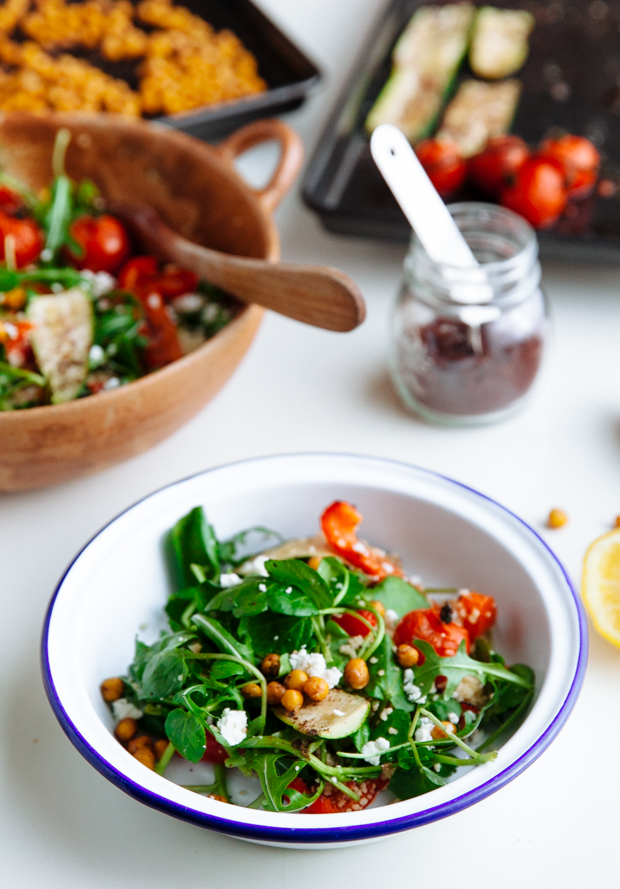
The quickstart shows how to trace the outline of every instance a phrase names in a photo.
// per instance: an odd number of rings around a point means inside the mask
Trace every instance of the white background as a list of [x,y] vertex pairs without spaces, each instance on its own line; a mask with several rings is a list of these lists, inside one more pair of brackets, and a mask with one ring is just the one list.
[[[368,302],[368,319],[362,328],[348,336],[322,332],[276,316],[267,317],[249,355],[226,389],[184,429],[150,452],[105,473],[58,488],[19,495],[0,495],[1,599],[0,656],[0,884],[23,889],[208,886],[216,889],[375,885],[470,887],[583,887],[617,873],[620,784],[618,762],[620,653],[592,632],[590,662],[583,692],[568,726],[541,759],[507,788],[457,816],[380,843],[349,850],[302,852],[262,848],[223,838],[145,808],[112,786],[82,759],[60,730],[47,703],[39,677],[38,646],[44,610],[61,572],[86,540],[117,513],[153,489],[207,467],[250,456],[277,452],[327,450],[373,454],[411,462],[451,475],[496,498],[541,530],[549,508],[559,505],[570,514],[570,524],[557,532],[543,532],[578,583],[582,556],[590,541],[610,528],[620,510],[620,269],[546,264],[543,280],[552,305],[555,333],[551,355],[535,397],[522,415],[497,427],[454,431],[425,425],[405,413],[394,396],[385,369],[388,313],[397,288],[405,247],[327,235],[294,190],[277,213],[284,259],[335,264],[356,277]],[[315,59],[326,75],[320,88],[304,108],[288,116],[311,152],[346,75],[382,3],[377,0],[260,0],[260,5]],[[245,160],[243,170],[256,182],[267,176],[270,156],[266,149]]]

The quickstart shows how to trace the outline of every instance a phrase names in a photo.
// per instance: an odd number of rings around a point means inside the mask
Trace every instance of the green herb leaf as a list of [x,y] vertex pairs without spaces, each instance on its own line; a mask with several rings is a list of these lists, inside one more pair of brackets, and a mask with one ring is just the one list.
[[370,677],[369,683],[365,690],[367,694],[371,697],[390,702],[394,708],[409,712],[415,709],[415,704],[410,702],[404,693],[402,678],[403,674],[401,669],[396,663],[393,655],[391,638],[386,634],[381,644],[374,653],[375,664],[368,661]]
[[175,709],[168,714],[165,724],[166,735],[180,755],[191,762],[198,763],[206,751],[206,739],[204,726],[195,714],[181,709]]
[[202,507],[195,507],[185,516],[177,522],[170,533],[170,540],[174,554],[179,588],[187,587],[195,585],[196,576],[191,567],[192,563],[198,565],[202,568],[207,579],[214,580],[219,576],[220,568],[218,554],[218,544],[212,527],[208,524]]
[[234,676],[243,675],[246,671],[242,665],[233,661],[221,660],[215,662],[210,672],[210,677],[218,681]]
[[432,769],[422,766],[413,765],[410,769],[399,768],[395,773],[390,782],[389,789],[399,800],[406,800],[427,793],[439,786],[445,785],[446,781]]
[[318,572],[311,568],[304,562],[298,559],[287,559],[283,560],[269,560],[265,563],[265,567],[270,576],[286,588],[290,586],[296,587],[308,597],[317,609],[329,608],[332,603],[332,598],[325,582]]
[[[389,741],[390,745],[394,747],[407,742],[410,723],[410,718],[407,712],[401,709],[394,709],[387,716],[384,712],[379,713],[379,717],[370,735],[370,740],[375,740],[380,737],[382,737]],[[382,762],[389,761],[396,761],[398,758],[398,753],[394,752],[383,756]]]
[[429,602],[421,592],[401,578],[392,576],[386,578],[376,586],[372,588],[372,598],[381,602],[387,610],[394,610],[400,618],[411,611],[429,607]]
[[181,688],[187,676],[187,667],[183,655],[176,649],[161,651],[149,659],[142,677],[142,692],[144,699],[155,698],[165,698],[172,695]]
[[314,642],[314,636],[311,618],[301,618],[267,612],[256,616],[242,618],[239,627],[239,634],[249,641],[259,659],[270,653],[276,653],[281,654],[300,649],[304,646],[311,646]]
[[440,657],[429,643],[421,640],[415,640],[414,644],[422,653],[425,659],[424,664],[415,668],[414,672],[416,685],[421,689],[422,694],[428,694],[435,678],[440,675],[446,676],[448,680],[443,697],[450,698],[464,676],[469,675],[477,676],[484,683],[487,677],[495,678],[516,684],[528,690],[532,687],[531,678],[522,676],[499,665],[482,663],[473,659],[467,655],[464,641],[462,641],[456,654],[451,657]]
[[266,579],[252,577],[235,586],[221,590],[209,601],[207,611],[222,611],[227,612],[232,611],[234,616],[238,618],[248,615],[260,614],[268,609],[269,595]]
[[274,612],[281,613],[286,615],[305,616],[310,616],[318,614],[319,610],[306,593],[294,586],[285,587],[279,584],[271,586],[269,600],[269,607]]
[[195,614],[192,619],[195,626],[203,633],[214,642],[218,649],[223,653],[233,655],[241,659],[252,662],[253,658],[253,654],[252,650],[249,646],[238,640],[228,632],[220,622],[213,618],[200,614]]

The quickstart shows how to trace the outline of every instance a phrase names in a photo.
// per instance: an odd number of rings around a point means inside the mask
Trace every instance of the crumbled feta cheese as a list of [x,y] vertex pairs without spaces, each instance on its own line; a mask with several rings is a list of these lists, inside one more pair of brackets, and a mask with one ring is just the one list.
[[458,590],[458,596],[465,596],[470,594],[470,590],[465,588]]
[[265,584],[264,583],[260,583],[258,586],[258,590],[261,592],[266,592],[267,590],[267,588]]
[[403,680],[403,689],[409,701],[414,702],[418,701],[422,702],[422,695],[421,690],[414,682],[414,674],[412,669],[409,668],[404,671]]
[[385,676],[385,670],[383,669],[377,670],[378,676]]
[[332,712],[334,713],[332,714],[338,717],[341,717],[345,715],[345,711],[339,710],[340,709],[334,709]]
[[433,768],[436,772],[440,772],[441,767],[441,763],[435,763],[433,767]]
[[151,293],[146,300],[148,306],[153,309],[158,309],[162,304],[162,300],[161,296],[157,293]]
[[120,698],[112,703],[112,708],[113,714],[117,722],[125,718],[131,718],[136,720],[142,717],[143,712],[136,707],[130,701],[125,698]]
[[55,282],[50,285],[50,289],[51,289],[53,293],[58,293],[63,292],[64,288],[62,284],[59,282]]
[[109,391],[119,387],[121,383],[119,378],[115,376],[112,376],[104,383],[103,388],[105,391]]
[[374,664],[378,663],[378,659],[376,657],[372,656],[369,660],[370,664]]
[[391,630],[395,627],[399,620],[399,616],[397,612],[392,609],[387,609],[384,618],[385,625],[388,630]]
[[41,261],[46,262],[50,262],[53,257],[53,251],[49,248],[44,248],[41,252],[40,257]]
[[208,323],[214,321],[218,317],[219,309],[218,304],[214,303],[208,303],[205,307],[202,313],[202,318],[203,322]]
[[196,654],[201,652],[202,651],[202,647],[201,643],[197,642],[196,642],[189,645],[188,648],[192,653]]
[[319,653],[308,653],[304,646],[301,650],[293,652],[289,655],[289,659],[292,670],[302,670],[306,672],[309,677],[316,677],[323,678],[327,683],[329,688],[335,687],[342,677],[342,672],[335,667],[328,668],[323,655]]
[[80,271],[81,276],[87,280],[91,288],[93,296],[97,298],[113,290],[116,286],[116,279],[111,275],[105,271],[95,272],[89,269],[84,269]]
[[380,717],[381,721],[386,721],[393,711],[393,708],[388,706],[381,712]]
[[252,560],[246,563],[244,566],[246,573],[251,574],[256,574],[260,576],[267,577],[269,576],[265,568],[265,564],[269,557],[265,555],[258,555]]
[[382,753],[390,748],[390,744],[388,740],[382,737],[378,737],[376,740],[367,742],[362,748],[361,752],[365,760],[372,765],[377,766],[380,764],[380,758]]
[[221,574],[219,579],[220,585],[224,589],[239,585],[242,581],[241,577],[232,571],[231,573],[225,573]]
[[358,649],[365,643],[365,637],[361,635],[351,637],[339,647],[340,653],[347,655],[351,658],[356,658]]
[[89,351],[89,362],[94,365],[99,365],[105,361],[105,353],[102,347],[97,344],[93,344]]
[[247,714],[245,710],[232,710],[226,707],[217,722],[217,728],[220,733],[228,745],[235,746],[241,743],[246,738],[247,732]]
[[291,594],[292,592],[292,587],[290,586],[286,588],[285,591],[286,594]]
[[205,303],[205,298],[199,294],[193,293],[186,293],[175,298],[173,304],[176,311],[181,314],[190,314],[195,313],[201,310]]
[[398,730],[393,726],[392,726],[388,728],[388,734],[392,735],[396,735],[398,734]]
[[416,742],[425,742],[433,740],[431,732],[434,726],[434,723],[426,717],[422,717],[419,721],[417,725],[414,738]]
[[448,720],[452,723],[456,725],[459,721],[459,716],[455,713],[452,712],[448,714]]

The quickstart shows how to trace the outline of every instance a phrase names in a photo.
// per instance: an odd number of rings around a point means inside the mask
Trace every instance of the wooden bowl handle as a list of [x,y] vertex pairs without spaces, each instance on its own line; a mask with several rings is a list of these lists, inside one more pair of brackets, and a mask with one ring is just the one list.
[[252,189],[267,211],[273,211],[291,187],[297,176],[303,162],[304,153],[303,144],[299,135],[290,127],[278,119],[263,119],[249,124],[234,132],[219,144],[216,149],[222,158],[232,165],[237,157],[249,149],[261,143],[276,140],[280,145],[280,159],[271,179],[263,189]]

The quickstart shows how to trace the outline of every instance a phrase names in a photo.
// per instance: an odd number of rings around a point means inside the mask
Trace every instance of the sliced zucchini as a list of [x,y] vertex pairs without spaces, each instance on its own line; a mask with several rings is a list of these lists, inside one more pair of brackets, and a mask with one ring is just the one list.
[[[321,559],[335,554],[327,548],[326,539],[321,533],[313,537],[292,539],[265,551],[260,555],[270,559],[278,560],[287,559],[304,559],[314,557]],[[236,573],[242,576],[256,573],[255,557],[245,561],[235,569]]]
[[535,20],[529,12],[522,10],[507,10],[490,7],[483,7],[476,18],[469,55],[470,66],[476,75],[489,79],[500,79],[513,74],[521,68],[528,55],[528,38],[534,26]]
[[366,128],[370,133],[383,122],[398,126],[411,142],[416,142],[430,132],[440,110],[446,94],[451,87],[467,48],[475,10],[471,3],[466,2],[440,7],[435,6],[423,7],[416,12],[396,44],[393,54],[393,71],[367,117]]
[[360,696],[354,695],[334,687],[323,701],[307,703],[293,714],[278,706],[273,709],[274,714],[283,722],[305,735],[329,739],[340,739],[353,734],[366,721],[370,708],[370,701]]
[[518,80],[512,79],[497,83],[488,83],[471,79],[463,82],[456,94],[446,109],[441,127],[435,138],[456,143],[464,157],[470,157],[483,149],[489,138],[502,135],[508,132],[515,114],[521,91],[521,85]]
[[40,296],[31,299],[27,311],[28,319],[33,325],[31,340],[36,359],[41,372],[49,384],[53,404],[71,400],[76,397],[86,377],[88,366],[89,353],[93,340],[93,312],[91,300],[78,286],[62,293]]

